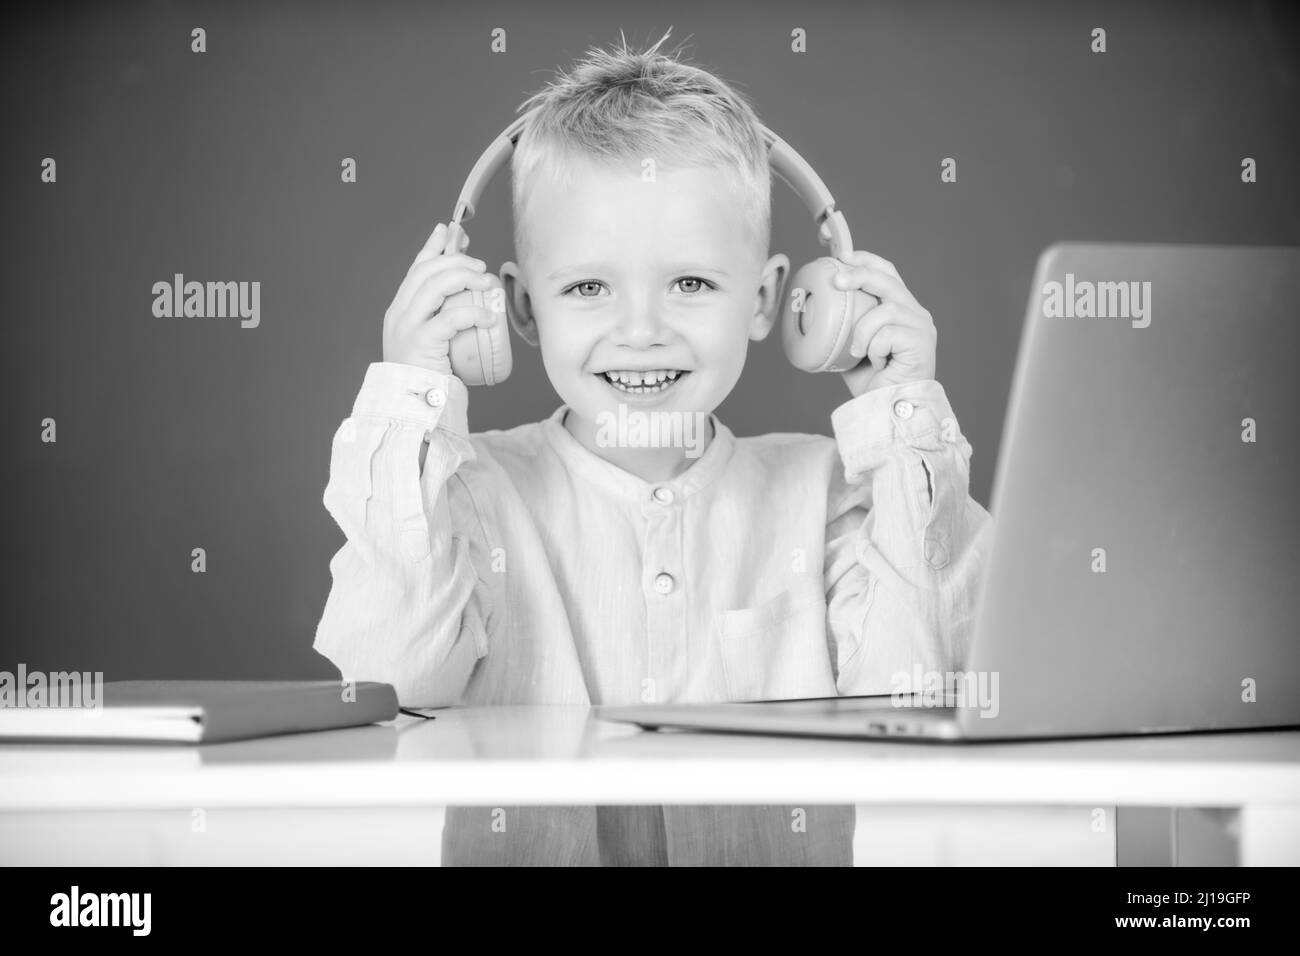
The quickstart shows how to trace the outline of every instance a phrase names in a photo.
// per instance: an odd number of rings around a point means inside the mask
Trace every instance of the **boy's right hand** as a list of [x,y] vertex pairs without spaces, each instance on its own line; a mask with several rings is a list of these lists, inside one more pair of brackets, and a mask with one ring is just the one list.
[[447,225],[439,223],[414,261],[385,315],[383,331],[383,361],[420,367],[446,374],[453,373],[449,358],[450,342],[457,333],[477,325],[486,328],[499,320],[496,312],[483,309],[454,309],[444,316],[437,313],[447,298],[467,290],[485,290],[493,286],[495,277],[486,271],[486,262],[462,254],[470,242],[462,229],[458,250],[446,250]]

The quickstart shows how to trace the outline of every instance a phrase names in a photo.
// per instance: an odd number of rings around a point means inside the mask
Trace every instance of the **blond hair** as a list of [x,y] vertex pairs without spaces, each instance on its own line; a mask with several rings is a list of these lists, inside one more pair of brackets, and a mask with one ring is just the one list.
[[699,67],[659,51],[672,29],[644,53],[632,50],[620,33],[621,45],[612,50],[593,48],[567,71],[558,71],[554,79],[519,105],[517,113],[539,109],[521,133],[511,159],[512,201],[516,255],[524,259],[527,238],[523,227],[529,186],[541,174],[562,185],[570,184],[575,159],[584,158],[608,166],[631,166],[640,175],[644,159],[652,158],[658,167],[669,169],[709,166],[726,168],[734,175],[745,210],[749,239],[765,258],[770,237],[771,179],[767,148],[756,112],[744,96],[719,77]]

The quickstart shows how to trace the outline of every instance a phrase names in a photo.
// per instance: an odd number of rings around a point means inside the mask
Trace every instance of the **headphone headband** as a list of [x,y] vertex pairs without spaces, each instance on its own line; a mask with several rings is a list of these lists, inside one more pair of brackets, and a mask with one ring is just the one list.
[[[760,132],[768,147],[769,164],[773,173],[784,182],[804,201],[819,229],[825,225],[830,240],[821,240],[830,247],[831,256],[841,258],[854,248],[848,226],[842,213],[835,208],[835,200],[817,173],[797,151],[763,124],[759,124]],[[476,161],[459,195],[451,222],[451,228],[459,230],[460,223],[472,219],[483,192],[508,161],[519,138],[531,118],[541,107],[537,107],[517,118],[499,134]]]

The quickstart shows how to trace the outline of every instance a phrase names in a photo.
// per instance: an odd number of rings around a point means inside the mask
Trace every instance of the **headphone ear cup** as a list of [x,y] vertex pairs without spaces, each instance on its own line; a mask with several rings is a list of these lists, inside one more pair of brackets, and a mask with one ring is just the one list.
[[805,265],[794,275],[782,311],[782,342],[787,357],[796,367],[809,372],[842,372],[854,368],[863,360],[849,353],[856,319],[879,303],[875,297],[855,289],[836,289],[832,283],[834,276],[848,268],[834,257],[822,257]]
[[513,363],[507,318],[501,313],[495,325],[487,329],[477,328],[484,373],[484,385],[495,385],[505,380],[511,373]]
[[[453,373],[468,386],[494,385],[504,381],[510,374],[513,366],[507,319],[503,309],[496,312],[496,323],[489,328],[475,326],[458,332],[449,343],[449,357]],[[503,300],[495,291],[502,288],[498,277],[492,276],[492,284],[488,290],[467,290],[448,297],[442,309],[470,308],[486,312]]]

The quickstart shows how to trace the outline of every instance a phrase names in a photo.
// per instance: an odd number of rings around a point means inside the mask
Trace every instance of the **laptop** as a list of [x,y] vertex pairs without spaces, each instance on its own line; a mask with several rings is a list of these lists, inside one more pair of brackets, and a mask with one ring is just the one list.
[[1031,288],[990,508],[996,526],[978,598],[975,628],[963,670],[913,684],[908,694],[763,702],[598,707],[595,716],[655,728],[944,742],[1219,731],[1300,725],[1300,442],[1300,248],[1135,244],[1057,243],[1040,255]]

